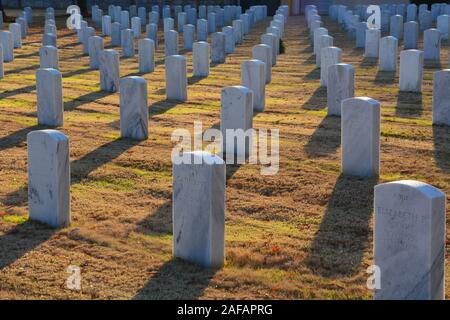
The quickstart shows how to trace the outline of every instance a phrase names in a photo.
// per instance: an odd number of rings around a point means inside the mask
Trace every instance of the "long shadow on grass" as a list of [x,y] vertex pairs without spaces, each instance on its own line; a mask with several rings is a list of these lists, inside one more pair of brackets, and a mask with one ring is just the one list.
[[318,80],[320,79],[320,75],[321,73],[320,68],[315,67],[315,68],[303,77],[304,80]]
[[328,154],[333,153],[338,149],[341,143],[340,132],[340,125],[341,121],[339,117],[331,116],[326,116],[317,127],[317,128],[311,136],[309,140],[305,146],[305,151],[309,157],[316,157],[323,156]]
[[395,83],[396,79],[395,76],[395,72],[383,71],[378,70],[378,71],[374,80],[374,83],[382,85],[390,84]]
[[400,117],[413,118],[420,117],[423,110],[423,106],[422,93],[410,92],[405,92],[399,91],[397,99],[396,116]]
[[378,58],[364,57],[360,63],[359,66],[364,67],[371,67],[376,66],[378,62]]
[[105,91],[102,90],[98,90],[100,91],[91,92],[87,94],[78,97],[72,100],[65,103],[63,108],[67,111],[72,111],[82,105],[94,102],[101,99],[114,93]]
[[354,177],[348,177],[340,175],[336,182],[318,231],[313,239],[306,262],[308,267],[315,273],[325,277],[333,278],[337,277],[350,276],[357,273],[365,252],[369,245],[369,236],[371,231],[369,226],[372,214],[373,200],[373,189],[379,179],[373,178],[362,179]]
[[0,235],[0,252],[2,253],[0,256],[0,271],[2,270],[19,259],[28,252],[34,249],[49,239],[54,234],[56,230],[39,223],[31,221],[27,221],[17,225],[8,231],[4,235]]
[[152,103],[149,107],[149,115],[150,117],[166,113],[166,112],[180,104],[181,104],[185,103],[183,101],[173,100],[169,100],[165,99]]
[[438,167],[447,172],[450,172],[450,126],[440,126],[434,125],[433,128],[434,153],[435,161]]
[[39,125],[34,125],[36,126],[27,127],[16,131],[6,136],[0,138],[0,151],[7,150],[5,149],[13,148],[18,146],[22,143],[26,141],[27,134],[32,131],[36,130],[40,130],[47,129],[50,127]]
[[[325,109],[327,104],[327,88],[325,87],[318,87],[313,93],[308,100],[304,103],[302,107],[303,109],[312,110],[318,110]],[[320,73],[320,69],[315,69],[319,70]]]
[[29,85],[31,86],[21,87],[16,89],[4,91],[5,92],[0,93],[0,99],[2,99],[6,98],[20,94],[27,93],[34,91],[36,88],[36,86],[34,85]]
[[197,299],[202,295],[205,289],[209,286],[211,279],[218,270],[216,269],[204,268],[184,261],[180,259],[173,259],[164,263],[159,269],[135,295],[132,299],[137,300],[142,300],[146,299],[157,300],[161,299],[165,300],[186,299],[190,300]]

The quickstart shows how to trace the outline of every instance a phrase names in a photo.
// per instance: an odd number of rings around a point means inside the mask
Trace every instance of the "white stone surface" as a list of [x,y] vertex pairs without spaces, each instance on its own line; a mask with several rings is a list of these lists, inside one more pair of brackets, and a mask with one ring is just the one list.
[[178,55],[178,44],[179,40],[178,38],[178,34],[179,33],[174,30],[170,30],[166,32],[165,32],[164,36],[165,44],[165,56]]
[[379,44],[381,35],[381,31],[378,29],[367,29],[366,31],[365,46],[365,52],[364,56],[370,58],[378,58],[379,54]]
[[[173,237],[174,257],[181,258],[205,267],[221,267],[224,263],[225,202],[225,184],[226,178],[225,174],[226,168],[225,162],[220,157],[201,151],[197,151],[186,155],[193,160],[188,164],[173,164]],[[198,161],[202,164],[194,164]]]
[[224,33],[225,37],[225,52],[226,54],[230,54],[234,52],[235,48],[234,30],[233,29],[231,26],[226,26],[222,28],[222,32]]
[[234,32],[235,43],[238,44],[242,44],[244,36],[243,29],[243,24],[242,20],[238,19],[239,20],[233,20],[232,25]]
[[151,23],[146,26],[146,37],[154,41],[155,49],[159,48],[158,47],[158,26],[155,24]]
[[319,41],[321,36],[326,35],[328,35],[328,30],[325,28],[322,27],[315,29],[313,37],[313,52],[316,56],[319,52],[320,54],[320,46]]
[[138,43],[139,57],[139,70],[142,74],[143,73],[153,72],[155,67],[155,50],[154,41],[150,39],[144,38],[145,39],[140,39]]
[[181,55],[174,55],[166,57],[165,61],[165,65],[166,95],[167,99],[170,100],[187,101],[187,73],[186,58]]
[[131,76],[120,79],[120,125],[121,137],[136,140],[143,140],[148,138],[148,118],[149,120],[147,97],[147,83],[145,79],[137,76]]
[[272,34],[266,34],[268,33],[261,35],[261,43],[264,44],[269,45],[272,49],[272,56],[271,54],[272,60],[272,66],[274,66],[276,65],[277,57],[277,49],[276,44],[278,40],[276,35]]
[[70,225],[70,164],[69,141],[68,137],[56,130],[35,130],[27,134],[28,162],[28,199],[29,215],[30,219],[44,223],[52,227],[57,228],[66,227]]
[[133,31],[130,29],[123,29],[121,32],[121,36],[122,56],[125,57],[134,57],[135,53],[134,40],[133,35]]
[[379,57],[379,71],[387,71],[391,72],[396,71],[397,65],[398,43],[397,38],[391,36],[387,36],[380,39]]
[[357,97],[342,100],[341,117],[341,171],[345,175],[364,177],[379,176],[380,130],[380,106],[379,102],[373,99],[365,97]]
[[163,21],[163,26],[164,34],[172,30],[175,31],[174,28],[174,19],[170,18],[165,18]]
[[36,73],[36,83],[37,105],[38,124],[54,127],[63,126],[63,114],[64,112],[62,90],[62,78],[61,74],[58,70],[49,68],[45,68],[41,69],[38,69]]
[[[248,130],[253,128],[253,93],[249,88],[242,86],[232,86],[223,88],[221,92],[221,107],[220,126],[223,140],[222,143],[222,152],[226,155],[226,159],[234,159],[234,156],[237,156],[238,163],[242,163],[251,152],[252,142],[252,135],[246,136],[243,141],[236,138],[231,134],[230,130],[242,129],[245,133]],[[227,135],[227,129],[229,130]]]
[[[83,54],[89,55],[89,41],[88,41],[90,37],[95,36],[95,29],[92,27],[88,27],[82,32],[84,33],[83,38]],[[44,44],[47,45],[52,45],[56,47],[56,38],[54,35],[54,44],[50,43]]]
[[12,33],[13,37],[13,44],[14,48],[21,48],[22,44],[21,30],[21,26],[17,23],[10,23],[9,26],[9,31]]
[[216,31],[216,14],[214,12],[210,12],[209,11],[207,20],[208,22],[208,33],[215,33]]
[[183,26],[183,46],[185,51],[192,51],[194,40],[195,42],[195,28],[194,26],[190,24],[187,24]]
[[104,50],[100,57],[100,84],[101,90],[109,92],[114,92],[119,91],[119,80],[120,76],[119,67],[119,55],[117,51],[110,49],[106,49],[108,50]]
[[[56,42],[57,44],[56,36],[53,34],[43,34],[42,41],[42,45],[44,46],[49,45],[57,47],[55,46],[57,46]],[[84,52],[84,49],[83,50]]]
[[321,65],[320,80],[321,86],[325,87],[327,86],[328,78],[328,67],[335,64],[340,63],[341,63],[342,51],[340,48],[336,47],[326,47],[321,49],[320,57],[321,61]]
[[254,46],[252,50],[252,58],[264,62],[265,66],[265,73],[264,71],[266,84],[270,83],[272,78],[272,59],[271,57],[272,51],[271,47],[265,44],[261,44]]
[[433,89],[433,107],[432,109],[433,113],[432,120],[433,124],[438,125],[445,125],[450,126],[450,69],[446,69],[434,72]]
[[400,40],[403,38],[403,29],[404,25],[403,20],[403,16],[399,15],[395,15],[390,17],[390,36],[392,36]]
[[187,13],[185,12],[180,12],[178,13],[177,26],[177,31],[179,32],[183,32],[183,28],[187,23]]
[[444,14],[437,17],[437,27],[436,27],[441,33],[441,39],[448,39],[448,35],[450,24],[450,16],[446,14]]
[[265,63],[259,60],[252,59],[241,62],[241,85],[246,87],[253,91],[253,110],[260,112],[264,111],[265,107]]
[[50,46],[44,46],[39,49],[40,56],[40,68],[52,68],[58,70],[59,70],[59,59],[58,50],[56,47]]
[[3,53],[3,49],[0,43],[0,79],[4,78],[4,65],[3,60],[4,62]]
[[400,91],[417,92],[421,92],[422,88],[423,70],[423,51],[418,50],[414,49],[407,50],[401,51],[400,56],[400,68],[399,87]]
[[381,289],[374,290],[374,300],[444,300],[445,254],[446,229],[445,225],[446,201],[446,195],[438,189],[422,182],[410,180],[403,180],[376,185],[374,195],[374,264],[380,268],[381,275],[380,280]]
[[328,35],[322,35],[321,37],[320,35],[317,45],[317,49],[318,51],[316,55],[316,67],[320,68],[321,66],[321,50],[322,48],[331,47],[333,46],[333,41],[334,41],[333,37],[332,37]]
[[440,61],[441,34],[438,29],[428,29],[424,31],[423,48],[424,46],[424,60]]
[[197,41],[207,41],[208,39],[208,21],[205,19],[200,19],[198,20],[197,21]]
[[100,63],[100,56],[104,49],[104,42],[102,37],[98,36],[93,36],[88,39],[89,43],[89,54],[90,60],[89,64],[92,69],[99,69]]
[[355,70],[353,66],[349,64],[340,63],[332,65],[328,69],[328,76],[327,97],[328,115],[333,116],[341,116],[341,105],[343,100],[354,97],[355,83]]
[[355,36],[356,40],[355,45],[356,48],[363,48],[365,47],[366,37],[367,23],[363,21],[357,23],[355,29]]
[[418,47],[419,31],[419,26],[418,22],[410,21],[404,24],[404,49],[406,50],[413,49],[417,49]]
[[122,10],[120,13],[120,19],[121,29],[129,29],[130,27],[130,23],[129,12],[125,10]]
[[141,37],[141,19],[138,17],[132,17],[131,19],[131,23],[132,35],[135,37],[133,38],[140,39]]
[[210,55],[209,44],[204,41],[200,41],[193,44],[193,76],[198,77],[206,77],[209,75],[210,59]]
[[114,46],[121,46],[121,27],[120,23],[116,22],[115,21],[112,25],[111,38],[111,45]]
[[222,32],[217,32],[212,34],[211,39],[211,50],[212,48],[211,57],[211,61],[214,63],[224,63],[226,55],[225,50],[225,34]]
[[105,36],[111,36],[112,31],[112,27],[111,18],[109,15],[104,15],[102,18],[102,35]]

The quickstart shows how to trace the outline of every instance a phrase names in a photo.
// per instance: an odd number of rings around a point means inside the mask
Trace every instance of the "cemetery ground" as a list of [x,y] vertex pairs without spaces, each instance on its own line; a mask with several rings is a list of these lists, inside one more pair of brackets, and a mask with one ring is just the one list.
[[[27,133],[37,128],[36,105],[35,73],[39,65],[39,51],[44,23],[41,17],[35,19],[22,48],[15,50],[15,61],[5,64],[5,76],[0,83],[0,298],[89,299],[300,299],[371,299],[373,293],[366,287],[367,269],[372,263],[373,188],[377,183],[395,180],[412,179],[430,183],[450,196],[450,128],[431,125],[432,73],[447,67],[447,42],[443,43],[441,65],[425,63],[423,93],[398,93],[398,73],[377,72],[377,60],[363,58],[363,49],[357,49],[336,24],[324,17],[325,26],[334,38],[334,45],[344,49],[342,62],[352,64],[356,68],[355,95],[372,97],[381,102],[381,176],[377,179],[360,179],[340,176],[340,118],[326,116],[326,89],[320,87],[320,70],[316,69],[304,17],[288,17],[284,40],[286,52],[278,57],[271,82],[266,89],[266,110],[254,116],[254,128],[280,129],[280,171],[274,176],[261,176],[259,165],[227,165],[226,212],[226,260],[224,268],[219,270],[205,269],[172,258],[171,198],[172,194],[171,133],[178,128],[193,129],[193,121],[202,121],[204,130],[219,126],[221,88],[240,84],[240,62],[251,58],[251,47],[257,44],[268,23],[259,23],[223,64],[213,65],[208,78],[192,78],[192,55],[188,52],[188,102],[165,101],[164,61],[161,25],[155,72],[141,75],[148,81],[149,123],[150,139],[141,142],[119,139],[119,94],[99,91],[99,70],[91,70],[73,31],[67,29],[63,18],[58,19],[58,44],[64,96],[64,126],[59,129],[70,138],[72,226],[57,231],[27,219]],[[68,265],[81,266],[82,291],[72,291],[66,287]],[[120,60],[120,76],[139,75],[137,56]],[[450,281],[447,262],[446,284]],[[450,291],[448,284],[445,291],[448,298]],[[105,46],[111,42],[107,36]]]

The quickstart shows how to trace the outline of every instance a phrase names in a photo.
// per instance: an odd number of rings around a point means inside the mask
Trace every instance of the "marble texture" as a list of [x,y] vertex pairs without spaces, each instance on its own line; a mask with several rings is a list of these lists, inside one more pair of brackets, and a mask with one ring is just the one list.
[[242,14],[239,19],[243,21],[243,31],[244,35],[250,33],[250,24],[249,15],[247,14]]
[[178,13],[177,26],[177,31],[179,32],[183,32],[183,28],[187,23],[187,13],[185,12],[180,12]]
[[114,92],[119,91],[119,80],[120,76],[119,67],[119,53],[112,49],[108,49],[103,51],[100,57],[100,86],[101,90],[109,92]]
[[192,51],[194,40],[195,42],[195,29],[194,25],[188,24],[187,24],[183,26],[183,47],[185,51]]
[[13,38],[13,47],[16,48],[21,48],[22,46],[21,27],[18,23],[10,23],[9,26],[9,30],[12,34]]
[[222,28],[222,31],[225,36],[225,52],[226,54],[230,54],[234,52],[235,48],[234,30],[233,29],[231,26],[226,26]]
[[144,78],[136,76],[131,76],[120,79],[120,126],[121,138],[126,138],[136,140],[143,140],[148,138],[148,118],[149,120],[147,97],[147,82]]
[[327,114],[330,116],[341,116],[341,109],[342,101],[346,99],[354,97],[355,85],[355,70],[353,66],[349,64],[340,63],[332,65],[328,68],[327,104],[328,110]]
[[132,34],[135,39],[140,39],[141,37],[141,21],[139,17],[132,17],[131,20],[131,26]]
[[175,31],[174,28],[174,19],[170,18],[165,18],[163,21],[163,28],[164,34],[172,30]]
[[265,66],[264,62],[254,59],[249,60],[241,62],[241,85],[248,88],[253,91],[253,110],[260,112],[264,111],[265,107]]
[[20,23],[19,24],[21,27],[21,35],[22,39],[25,39],[27,37],[28,33],[28,25],[26,19],[22,17],[20,17],[16,19],[16,23]]
[[226,156],[227,162],[233,159],[237,156],[237,163],[244,163],[246,158],[251,153],[252,141],[252,134],[243,136],[239,139],[237,135],[233,135],[234,130],[241,130],[245,133],[248,130],[253,128],[253,93],[249,88],[242,86],[231,86],[222,89],[221,96],[220,129],[222,133],[222,151]]
[[272,51],[271,47],[265,44],[258,44],[260,45],[255,45],[252,49],[252,58],[264,62],[265,66],[265,73],[264,71],[266,84],[270,84],[272,77],[272,59],[271,57]]
[[111,45],[115,47],[121,46],[121,27],[120,23],[116,22],[115,21],[112,25],[111,38]]
[[57,45],[57,40],[55,35],[47,33],[48,34],[43,34],[42,41],[42,45],[45,46],[49,45],[52,46],[56,47]]
[[131,29],[123,29],[121,32],[121,38],[122,56],[125,57],[134,57],[135,53],[134,41],[133,32]]
[[356,38],[355,47],[358,48],[363,48],[365,47],[366,39],[366,31],[368,30],[366,22],[359,22],[356,24],[355,31]]
[[320,48],[319,43],[320,37],[323,35],[328,35],[328,31],[326,28],[320,27],[321,28],[317,28],[314,32],[313,39],[313,52],[316,56],[319,52],[320,54],[319,46]]
[[120,19],[121,29],[129,29],[130,27],[130,21],[129,12],[125,10],[122,10],[120,13]]
[[424,53],[424,58],[425,60],[436,61],[440,61],[441,38],[441,34],[439,30],[437,29],[428,29],[424,31],[423,43]]
[[207,41],[208,39],[208,21],[205,19],[200,19],[198,20],[197,21],[197,41]]
[[436,29],[438,29],[441,33],[441,39],[446,40],[448,39],[448,36],[450,24],[450,16],[446,14],[444,14],[437,17]]
[[412,21],[416,21],[417,19],[417,5],[413,4],[409,4],[407,7],[406,12],[406,20],[407,22]]
[[220,267],[224,265],[225,225],[225,200],[226,166],[224,161],[219,157],[203,151],[196,151],[185,155],[191,159],[189,163],[173,164],[173,210],[172,214],[173,228],[173,253],[174,257],[186,260],[204,267]]
[[208,33],[215,33],[216,31],[216,14],[214,12],[210,12],[209,11],[207,20],[208,22]]
[[89,57],[90,59],[89,64],[91,68],[96,70],[99,69],[100,63],[100,56],[102,52],[104,49],[104,42],[102,37],[98,36],[93,36],[88,39],[89,43]]
[[[89,55],[89,38],[93,36],[95,36],[95,29],[92,27],[88,27],[82,32],[84,33],[83,40],[83,54]],[[56,35],[54,39],[55,44],[45,44],[48,45],[52,45],[56,47]]]
[[54,127],[63,126],[63,115],[64,111],[62,91],[62,78],[61,74],[58,70],[50,68],[37,69],[36,77],[37,112],[38,124]]
[[418,47],[419,31],[419,26],[418,22],[410,21],[404,24],[404,49],[406,50],[413,49],[417,49]]
[[138,7],[138,17],[140,18],[141,22],[142,25],[146,25],[147,15],[146,8],[144,7]]
[[142,73],[146,73],[153,72],[155,68],[155,48],[154,41],[150,39],[144,38],[145,39],[140,39],[138,43],[139,59],[139,71]]
[[320,57],[321,61],[320,76],[320,82],[321,86],[326,87],[328,82],[328,67],[335,64],[340,63],[341,63],[342,55],[342,51],[340,48],[336,47],[326,47],[321,49]]
[[153,40],[155,47],[156,50],[158,47],[158,26],[155,24],[151,23],[151,24],[146,25],[146,37],[149,39]]
[[112,26],[111,17],[107,15],[104,15],[102,18],[102,35],[105,36],[111,36],[112,30]]
[[317,44],[318,47],[317,48],[318,51],[315,58],[316,58],[316,67],[320,68],[321,66],[321,50],[322,48],[331,47],[333,46],[333,41],[334,41],[333,37],[332,37],[327,34],[320,36],[320,37]]
[[380,103],[373,99],[365,97],[354,97],[342,101],[341,114],[341,173],[345,175],[363,177],[379,176],[380,158]]
[[210,53],[209,46],[208,42],[204,41],[200,41],[193,44],[193,53],[192,57],[193,61],[193,77],[206,77],[209,75],[210,59]]
[[226,37],[224,33],[222,32],[217,32],[212,34],[211,39],[211,59],[212,63],[224,63],[225,61],[226,56],[225,47]]
[[178,34],[179,33],[174,30],[170,30],[164,34],[165,46],[165,56],[178,55],[178,44],[179,40],[178,38]]
[[428,29],[432,28],[432,17],[431,12],[427,10],[419,14],[419,23],[420,31],[422,31],[422,32]]
[[69,141],[68,137],[56,130],[35,130],[27,134],[28,164],[28,201],[29,219],[37,221],[46,224],[54,228],[61,228],[69,226],[71,221],[70,212],[70,164]]
[[166,97],[168,100],[187,101],[187,73],[186,58],[181,55],[172,55],[165,58],[165,65]]
[[445,216],[446,210],[446,195],[437,188],[422,182],[411,180],[401,180],[375,185],[374,198],[374,262],[380,269],[381,274],[380,281],[381,288],[374,290],[374,300],[444,300],[445,256],[446,228]]
[[277,57],[277,48],[276,44],[278,40],[276,35],[272,34],[266,34],[268,33],[261,35],[261,43],[264,44],[269,45],[271,48],[272,52],[271,56],[272,62],[272,66],[274,66],[276,65]]
[[40,60],[40,68],[50,68],[54,69],[59,70],[59,59],[58,50],[56,47],[50,46],[44,46],[39,49]]
[[450,126],[450,69],[445,69],[438,71],[434,72],[433,87],[432,114],[432,123],[435,125],[445,125]]
[[276,47],[276,53],[279,54],[280,52],[279,44],[281,35],[281,30],[278,28],[274,27],[270,27],[266,29],[266,33],[271,34],[273,34],[277,36]]
[[413,49],[401,51],[400,56],[400,66],[399,89],[400,91],[415,92],[422,92],[423,67],[424,59],[423,51]]
[[397,68],[398,43],[397,38],[391,36],[387,36],[380,39],[379,58],[379,71],[384,71],[395,72]]
[[400,40],[403,38],[403,29],[404,25],[403,20],[403,16],[399,15],[395,15],[390,17],[390,36],[392,36]]
[[243,24],[242,20],[238,19],[239,20],[234,20],[232,21],[232,25],[234,32],[235,43],[238,44],[242,44],[244,36],[243,29]]
[[364,56],[368,58],[378,58],[379,54],[379,44],[381,35],[381,31],[378,29],[367,29],[366,31],[365,46],[365,51]]

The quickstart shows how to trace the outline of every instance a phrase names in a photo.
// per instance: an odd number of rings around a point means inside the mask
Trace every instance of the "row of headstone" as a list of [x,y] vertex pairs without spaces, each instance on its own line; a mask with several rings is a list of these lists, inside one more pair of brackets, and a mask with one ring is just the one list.
[[[374,292],[375,299],[444,299],[445,239],[445,195],[439,190],[422,182],[412,181],[396,181],[375,186],[374,204],[375,212],[374,245],[374,262],[381,272],[381,285]],[[351,65],[339,63],[341,52],[332,46],[332,39],[326,29],[316,24],[313,41],[316,60],[319,51],[323,60],[331,57],[332,61],[328,67],[327,94],[328,114],[341,116],[341,170],[343,174],[362,177],[379,176],[380,166],[380,102],[366,97],[354,97],[354,69]],[[366,35],[365,55],[369,57],[380,57],[380,69],[396,70],[398,39],[392,36],[380,38],[380,30],[368,29]],[[414,49],[403,50],[400,54],[400,90],[407,91],[420,92],[422,80],[424,52]],[[450,124],[450,70],[435,72],[434,79],[433,102],[433,124]],[[310,20],[320,21],[313,7]],[[322,60],[320,64],[321,70],[326,66]],[[331,15],[338,16],[335,10]],[[427,263],[417,263],[423,260]]]

